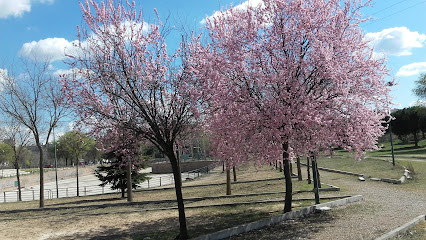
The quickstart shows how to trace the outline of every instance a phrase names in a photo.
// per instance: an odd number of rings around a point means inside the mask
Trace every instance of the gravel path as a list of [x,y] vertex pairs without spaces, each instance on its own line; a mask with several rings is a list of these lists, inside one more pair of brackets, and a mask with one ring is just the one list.
[[405,190],[404,185],[395,185],[387,183],[370,181],[362,182],[358,181],[356,177],[347,176],[339,174],[325,172],[321,171],[321,181],[341,187],[343,195],[363,195],[365,201],[337,208],[327,212],[314,214],[306,218],[284,222],[270,227],[229,238],[238,240],[247,239],[331,239],[348,239],[355,240],[374,239],[402,225],[418,216],[426,213],[426,188],[424,191],[412,192]]

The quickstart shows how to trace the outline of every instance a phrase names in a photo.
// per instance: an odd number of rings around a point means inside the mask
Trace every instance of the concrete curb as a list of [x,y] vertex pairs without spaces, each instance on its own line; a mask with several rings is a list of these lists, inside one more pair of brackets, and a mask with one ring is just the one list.
[[201,236],[191,239],[192,240],[217,240],[227,238],[233,235],[235,235],[262,228],[280,222],[291,219],[298,218],[305,216],[311,213],[315,212],[315,210],[324,207],[332,207],[339,206],[354,202],[361,201],[364,199],[361,195],[356,195],[358,196],[354,196],[330,202],[316,205],[295,211],[289,212],[281,215],[259,220],[257,221],[226,229],[213,233]]
[[[240,184],[257,182],[274,181],[284,180],[283,176],[279,178],[263,179],[256,180],[244,181],[231,182],[231,185]],[[137,192],[152,191],[158,191],[176,189],[173,187],[155,187],[153,188],[148,188],[150,189],[143,188],[139,188],[136,190]],[[193,188],[200,187],[213,186],[217,186],[226,185],[226,182],[222,183],[220,183],[206,184],[182,186],[182,190],[184,188]]]
[[[110,203],[98,204],[79,206],[53,207],[51,206],[43,208],[28,209],[6,210],[0,210],[0,214],[11,213],[34,212],[40,211],[55,210],[63,210],[74,209],[91,208],[100,209],[110,207],[126,206],[150,204],[175,203],[177,201],[174,199],[167,200],[162,200],[140,201],[128,202]],[[199,197],[188,198],[184,199],[185,204],[192,202],[207,200],[235,198],[268,195],[281,194],[285,194],[285,191],[281,191],[279,192],[267,192],[244,194],[226,195]],[[218,205],[200,206],[192,207],[185,207],[188,208],[209,207],[232,206],[242,205],[247,204],[262,203],[283,202],[281,198],[280,200],[271,200],[251,202],[246,202],[234,203]],[[340,191],[340,188],[327,184],[325,184],[333,187],[327,188],[323,188],[319,190],[324,191],[328,191],[332,192],[336,191]],[[167,207],[165,208],[147,209],[150,211],[154,210],[158,210],[177,209],[177,207]],[[295,195],[301,193],[306,193],[313,192],[313,190],[303,190],[292,193]],[[339,196],[340,197],[326,197],[320,199],[327,200],[338,198],[343,198]],[[298,201],[313,200],[315,199],[293,199],[293,201]]]
[[[336,173],[342,174],[355,176],[368,178],[369,176],[365,174],[362,174],[349,172],[333,169],[326,168],[320,167],[317,168],[320,170]],[[302,165],[307,166],[306,164],[302,163],[301,163]]]
[[[389,179],[385,178],[379,179],[377,180],[381,181],[396,184],[401,184],[405,182],[406,180],[411,178],[410,175],[410,171],[403,165],[397,162],[395,162],[395,164],[400,166],[400,167],[404,168],[404,173],[400,178],[400,179]],[[376,158],[371,158],[371,159],[384,161],[387,162],[391,163],[392,161],[386,159]]]
[[419,216],[407,223],[402,226],[395,229],[375,239],[376,240],[386,240],[393,237],[397,236],[399,234],[404,232],[418,224],[421,220],[422,221],[426,220],[426,216],[424,215],[420,215],[422,216]]
[[[379,178],[371,178],[371,176],[364,174],[363,174],[348,172],[340,170],[318,167],[319,170],[336,173],[355,176],[366,178],[370,178],[372,180],[376,181],[380,181],[388,183],[397,184],[401,184],[405,182],[409,177],[408,175],[409,173],[407,169],[405,169],[405,172],[403,176],[399,179]],[[303,163],[302,163],[301,164],[305,166],[307,165]]]

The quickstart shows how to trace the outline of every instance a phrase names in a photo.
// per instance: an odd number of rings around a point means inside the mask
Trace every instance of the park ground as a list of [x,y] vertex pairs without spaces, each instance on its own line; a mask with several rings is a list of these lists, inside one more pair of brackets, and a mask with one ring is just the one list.
[[[37,209],[38,201],[0,204],[0,235],[2,239],[172,239],[178,232],[177,213],[174,190],[167,189],[151,191],[144,190],[135,193],[133,204],[129,204],[117,194],[47,200],[45,209],[41,211]],[[397,185],[369,180],[361,182],[357,177],[321,171],[321,181],[341,188],[341,192],[321,192],[321,198],[363,195],[364,201],[336,208],[326,212],[313,214],[305,218],[287,221],[263,229],[232,237],[229,239],[374,239],[387,232],[402,225],[416,217],[426,213],[426,150],[424,141],[419,149],[396,142],[396,162],[409,167],[415,172],[412,180]],[[241,167],[237,172],[237,184],[232,185],[233,198],[225,197],[225,175],[220,167],[210,174],[196,180],[184,182],[183,187],[189,232],[192,237],[197,236],[282,213],[283,201],[284,181],[276,178],[282,178],[282,173],[267,164],[261,168]],[[399,178],[403,172],[402,167],[383,160],[391,160],[386,144],[383,150],[369,154],[360,162],[355,161],[348,153],[338,151],[332,158],[325,156],[319,159],[319,166],[366,174],[375,177]],[[312,192],[304,192],[294,195],[294,210],[314,204]],[[420,226],[410,232],[418,232],[413,237],[409,233],[400,239],[425,239],[425,230]],[[313,187],[305,181],[300,182],[294,179],[294,190],[309,190]],[[194,185],[217,184],[221,185],[188,187]],[[306,179],[306,168],[303,168],[303,175]],[[246,196],[254,193],[262,194]]]

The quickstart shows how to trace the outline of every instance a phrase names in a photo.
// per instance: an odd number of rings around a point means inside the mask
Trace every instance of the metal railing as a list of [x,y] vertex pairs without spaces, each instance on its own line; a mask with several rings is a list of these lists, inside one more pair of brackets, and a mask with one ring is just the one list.
[[[145,181],[138,185],[137,189],[146,189],[164,186],[174,184],[174,179],[173,175],[161,175],[163,176],[150,175],[151,178]],[[103,187],[98,185],[93,185],[89,186],[83,186],[79,187],[79,196],[99,195],[109,193],[116,193],[121,191],[119,190],[112,190],[111,185],[107,185]],[[58,188],[58,195],[56,189],[45,189],[44,195],[46,200],[47,199],[70,197],[77,197],[77,187],[68,187],[66,188]],[[216,167],[218,163],[215,163],[208,166],[194,170],[188,172],[182,173],[182,180],[190,179],[194,179],[199,177],[210,172],[210,170]],[[21,189],[21,195],[22,201],[29,201],[38,200],[40,196],[39,189],[35,188],[36,189]],[[17,189],[13,191],[7,191],[3,192],[2,197],[3,202],[14,202],[19,201],[19,193]]]

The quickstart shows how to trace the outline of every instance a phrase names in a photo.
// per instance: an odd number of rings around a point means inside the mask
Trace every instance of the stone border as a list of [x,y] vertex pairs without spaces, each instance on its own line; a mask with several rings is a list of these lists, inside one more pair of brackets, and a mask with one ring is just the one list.
[[[231,182],[231,185],[240,184],[257,182],[274,181],[284,180],[284,177],[278,177],[280,178],[263,179],[255,180],[243,181]],[[159,187],[147,188],[137,188],[135,191],[141,192],[146,191],[155,191],[168,190],[175,189],[175,187],[165,187],[157,186]],[[184,185],[180,188],[193,188],[200,187],[213,186],[217,186],[226,185],[226,181],[222,183],[203,184],[197,185]]]
[[[403,169],[404,167],[404,172],[403,177],[402,175],[400,179],[396,179],[380,178],[375,179],[373,180],[380,181],[387,182],[387,183],[400,184],[404,183],[407,179],[411,179],[410,172],[405,166],[399,163],[395,162],[395,164],[401,166]],[[392,163],[392,161],[390,160],[378,158],[370,158],[373,159],[387,162]]]
[[[356,173],[348,172],[340,170],[326,168],[320,167],[316,167],[320,170],[336,173],[342,174],[355,176],[360,177],[368,178],[370,177],[369,175]],[[306,166],[308,165],[304,163],[303,163],[300,164]]]
[[394,237],[401,233],[405,232],[416,225],[420,222],[426,220],[426,215],[423,215],[419,216],[407,223],[402,226],[395,229],[375,239],[376,240],[386,240],[390,238]]
[[[406,180],[410,178],[409,173],[410,173],[404,166],[405,170],[403,175],[400,179],[380,178],[373,178],[370,176],[369,175],[356,173],[348,172],[340,170],[318,167],[319,170],[336,173],[342,174],[355,176],[365,178],[369,178],[374,181],[380,181],[388,183],[397,184],[401,184],[405,182]],[[301,162],[302,165],[307,166],[306,164],[302,163]],[[382,159],[375,159],[377,160],[381,160]],[[387,160],[382,160],[384,161],[386,161]]]
[[316,211],[316,209],[320,209],[326,207],[332,207],[339,206],[354,202],[362,201],[363,199],[362,195],[354,196],[330,202],[316,205],[302,209],[286,213],[281,215],[275,216],[268,218],[249,223],[226,229],[213,233],[190,239],[193,240],[217,240],[227,238],[231,236],[247,232],[265,227],[280,222],[291,219],[303,217]]

